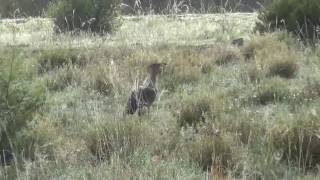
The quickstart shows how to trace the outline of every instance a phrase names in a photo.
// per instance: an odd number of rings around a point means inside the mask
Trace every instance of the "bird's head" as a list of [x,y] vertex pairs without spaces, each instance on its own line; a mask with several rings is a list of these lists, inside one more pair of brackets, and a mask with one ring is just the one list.
[[151,74],[157,74],[155,75],[160,74],[163,72],[164,68],[167,64],[165,63],[154,63],[150,65],[149,64],[148,69]]

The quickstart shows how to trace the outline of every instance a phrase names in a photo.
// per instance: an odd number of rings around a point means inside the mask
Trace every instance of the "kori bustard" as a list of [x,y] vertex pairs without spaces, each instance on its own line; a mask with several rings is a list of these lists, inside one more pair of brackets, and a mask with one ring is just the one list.
[[156,84],[157,80],[157,76],[163,71],[163,67],[167,64],[163,63],[155,63],[148,66],[149,75],[147,80],[145,84],[144,85],[132,90],[129,97],[127,104],[126,111],[127,114],[133,114],[138,110],[139,117],[142,113],[142,110],[145,106],[148,110],[149,115],[150,107],[156,99],[158,94],[158,90]]

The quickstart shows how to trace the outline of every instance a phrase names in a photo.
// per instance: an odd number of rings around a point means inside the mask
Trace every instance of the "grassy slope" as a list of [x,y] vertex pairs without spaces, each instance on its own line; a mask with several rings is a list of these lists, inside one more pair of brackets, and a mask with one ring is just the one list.
[[[290,37],[284,33],[269,34],[265,37],[256,36],[251,32],[254,26],[255,14],[225,14],[213,15],[125,17],[119,31],[109,37],[97,37],[90,34],[82,34],[76,37],[68,35],[55,35],[52,30],[52,23],[39,19],[31,19],[25,23],[14,26],[9,22],[1,22],[0,44],[3,57],[19,51],[19,55],[13,57],[27,65],[23,69],[28,76],[28,80],[45,88],[45,100],[16,138],[21,137],[25,142],[20,149],[31,149],[36,154],[20,156],[17,161],[23,168],[17,170],[14,166],[0,167],[0,176],[5,177],[17,176],[23,179],[45,179],[49,178],[72,179],[198,179],[226,177],[252,179],[272,179],[287,178],[315,179],[318,174],[317,166],[313,164],[309,166],[309,162],[319,162],[318,156],[320,120],[318,116],[319,106],[320,49],[311,50],[307,47],[301,47]],[[153,105],[150,117],[123,117],[124,106],[129,92],[135,82],[142,82],[146,74],[145,69],[151,62],[167,62],[168,66],[160,79],[159,85],[161,90],[160,100]],[[240,49],[229,44],[231,39],[245,36],[246,46]],[[288,73],[293,76],[288,78],[279,76]],[[196,128],[190,127],[188,123],[193,123]],[[311,153],[313,161],[308,159]],[[4,68],[6,63],[0,64]]]

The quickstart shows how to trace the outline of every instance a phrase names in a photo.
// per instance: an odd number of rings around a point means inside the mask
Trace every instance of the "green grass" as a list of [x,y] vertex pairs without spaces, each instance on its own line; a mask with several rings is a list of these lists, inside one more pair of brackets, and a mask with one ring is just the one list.
[[[320,82],[320,49],[303,46],[284,32],[279,32],[260,36],[252,32],[257,14],[215,14],[207,15],[137,16],[123,18],[123,24],[117,32],[109,36],[97,36],[82,32],[78,37],[67,34],[54,34],[51,20],[37,19],[28,19],[26,23],[14,24],[5,20],[0,23],[0,90],[0,108],[1,121],[0,135],[10,134],[10,138],[0,137],[5,139],[0,146],[10,149],[14,152],[14,160],[10,165],[0,166],[0,179],[103,179],[107,177],[111,179],[200,179],[225,177],[231,179],[317,179],[319,175],[320,121]],[[127,99],[131,89],[136,82],[142,83],[146,75],[146,67],[152,62],[166,62],[167,66],[159,79],[160,97],[152,106],[150,116],[123,116]],[[231,39],[245,37],[245,45],[239,48],[231,46]],[[20,124],[11,123],[9,128],[8,122],[20,122]],[[19,112],[15,117],[11,114]]]

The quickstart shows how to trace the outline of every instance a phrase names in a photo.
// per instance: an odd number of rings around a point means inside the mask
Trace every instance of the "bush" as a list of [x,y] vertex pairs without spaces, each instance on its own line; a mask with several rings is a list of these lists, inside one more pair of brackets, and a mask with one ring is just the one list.
[[101,33],[106,32],[111,32],[116,26],[116,19],[118,15],[118,9],[120,5],[120,0],[57,0],[52,3],[50,3],[48,8],[47,15],[56,19],[55,23],[59,27],[61,31],[66,32],[64,31],[84,30]]
[[[42,85],[37,83],[33,83],[33,74],[35,74],[35,68],[32,68],[32,65],[26,63],[28,60],[22,58],[21,54],[24,54],[20,50],[14,49],[14,55],[9,54],[10,58],[0,58],[0,131],[0,151],[16,152],[18,156],[24,151],[19,146],[17,139],[17,137],[27,125],[31,121],[32,121],[35,113],[38,109],[44,102],[45,96],[45,90]],[[2,55],[5,57],[6,53]]]
[[300,57],[299,53],[298,53],[288,46],[287,42],[280,41],[285,36],[280,33],[275,33],[273,34],[268,34],[262,37],[255,38],[247,43],[241,50],[247,61],[251,60],[255,60],[255,67],[249,71],[250,76],[251,80],[256,80],[260,73],[266,76],[279,76],[283,78],[293,78],[297,73],[299,68],[297,63]]
[[305,40],[316,40],[320,35],[318,30],[320,27],[320,18],[319,20],[320,12],[320,1],[316,0],[306,0],[302,1],[298,0],[274,0],[266,9],[260,12],[258,17],[261,21],[257,23],[256,29],[262,32],[269,31],[267,30],[285,29],[296,34],[301,38]]

